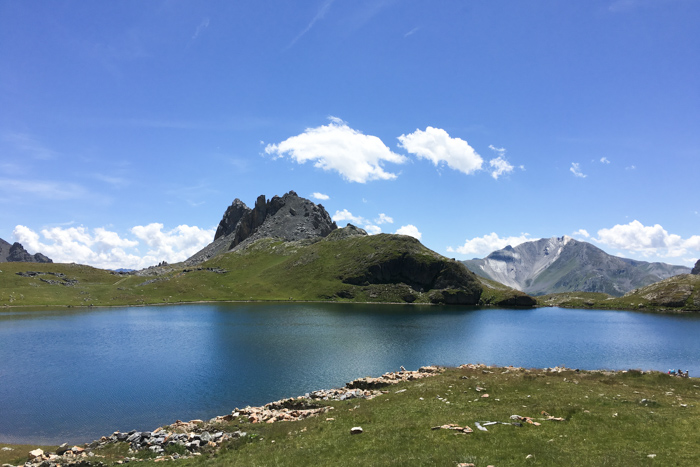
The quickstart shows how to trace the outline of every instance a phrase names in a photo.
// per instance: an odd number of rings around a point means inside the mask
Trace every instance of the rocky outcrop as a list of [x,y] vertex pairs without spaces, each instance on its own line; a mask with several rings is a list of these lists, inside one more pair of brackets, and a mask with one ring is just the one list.
[[369,238],[376,241],[375,250],[358,261],[350,268],[340,273],[340,278],[344,283],[359,286],[366,286],[378,284],[404,284],[417,293],[429,293],[430,302],[436,304],[476,305],[480,299],[482,288],[477,278],[459,262],[440,256],[421,245],[419,241],[411,237],[386,234],[379,234]]
[[679,274],[687,274],[690,268],[662,263],[651,263],[613,256],[587,242],[581,242],[567,236],[563,236],[523,243],[515,247],[508,246],[490,254],[486,258],[464,261],[468,269],[480,276],[497,281],[508,286],[532,295],[577,291],[606,293],[613,296],[621,296],[630,291]]
[[213,242],[187,260],[186,264],[196,264],[225,252],[251,243],[262,238],[279,238],[290,241],[325,237],[337,228],[325,208],[297,195],[293,190],[281,197],[275,196],[267,202],[264,195],[258,196],[253,209],[249,208],[238,197],[227,209],[217,229]]
[[700,275],[700,260],[698,260],[695,265],[691,272],[691,274],[696,275]]
[[33,255],[26,251],[24,247],[20,243],[16,242],[11,245],[3,239],[0,239],[0,262],[23,262],[46,263],[54,263],[51,259],[41,253],[37,253]]

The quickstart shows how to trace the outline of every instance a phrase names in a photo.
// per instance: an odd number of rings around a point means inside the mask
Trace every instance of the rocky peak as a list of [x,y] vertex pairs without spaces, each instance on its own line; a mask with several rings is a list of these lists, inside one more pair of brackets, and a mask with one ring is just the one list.
[[307,199],[299,197],[293,190],[280,197],[275,195],[268,201],[263,194],[257,198],[253,209],[249,208],[238,197],[227,209],[217,229],[213,242],[186,261],[190,264],[198,263],[224,252],[252,242],[261,238],[281,238],[288,241],[325,237],[338,227],[322,205],[317,205]]
[[232,205],[227,208],[222,219],[219,224],[214,238],[215,240],[221,237],[228,235],[234,231],[242,217],[251,210],[240,199],[236,198],[233,202]]
[[37,253],[33,255],[26,251],[24,247],[20,243],[16,242],[11,245],[3,239],[0,239],[0,262],[24,262],[47,263],[52,263],[53,261],[49,258],[41,253]]
[[698,275],[700,275],[700,260],[698,260],[695,265],[691,272],[691,274]]

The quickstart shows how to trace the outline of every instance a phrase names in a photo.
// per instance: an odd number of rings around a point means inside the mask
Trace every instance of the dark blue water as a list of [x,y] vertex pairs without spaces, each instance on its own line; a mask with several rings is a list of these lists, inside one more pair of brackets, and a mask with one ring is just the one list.
[[522,310],[332,304],[208,304],[108,309],[85,311],[52,311],[0,312],[0,442],[47,443],[86,442],[117,430],[146,430],[181,419],[208,418],[229,413],[236,407],[256,405],[322,388],[337,387],[358,377],[432,364],[455,366],[466,362],[533,367],[565,366],[586,369],[689,369],[691,376],[700,374],[700,317],[548,308]]

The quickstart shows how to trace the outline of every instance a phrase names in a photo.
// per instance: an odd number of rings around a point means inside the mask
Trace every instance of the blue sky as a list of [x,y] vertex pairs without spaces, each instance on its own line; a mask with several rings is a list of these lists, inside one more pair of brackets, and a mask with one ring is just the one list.
[[464,260],[530,239],[567,235],[593,243],[611,253],[638,259],[690,265],[700,256],[700,33],[700,0],[516,1],[240,1],[113,1],[97,2],[0,0],[0,237],[64,262],[74,261],[107,268],[147,266],[163,260],[180,261],[209,242],[226,207],[237,197],[252,207],[257,195],[278,196],[291,190],[322,204],[342,227],[349,221],[371,232],[410,233],[441,254]]

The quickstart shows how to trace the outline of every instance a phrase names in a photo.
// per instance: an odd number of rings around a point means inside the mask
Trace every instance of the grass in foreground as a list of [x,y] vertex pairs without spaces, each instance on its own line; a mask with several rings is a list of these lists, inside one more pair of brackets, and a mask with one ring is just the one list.
[[[662,374],[633,371],[622,373],[530,370],[480,367],[451,369],[438,376],[388,387],[388,393],[371,400],[356,399],[339,402],[327,402],[335,408],[327,414],[301,421],[262,424],[234,421],[226,429],[247,431],[248,436],[230,443],[220,451],[192,459],[177,461],[177,465],[252,466],[345,465],[454,465],[471,462],[477,466],[538,465],[700,465],[700,452],[697,448],[697,434],[700,429],[700,384],[697,379],[683,379]],[[510,416],[515,414],[534,418],[541,426],[490,425],[487,432],[477,430],[475,423],[491,421],[511,422]],[[452,431],[430,428],[450,423],[472,427],[472,434],[456,434]],[[126,450],[112,447],[100,461],[108,463],[119,460]],[[567,419],[563,421],[546,421],[542,412]],[[350,428],[362,426],[363,434],[351,435]],[[147,459],[142,465],[155,465],[154,459]]]

